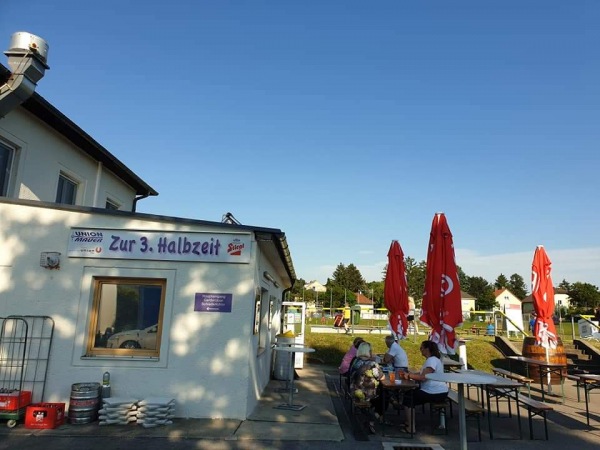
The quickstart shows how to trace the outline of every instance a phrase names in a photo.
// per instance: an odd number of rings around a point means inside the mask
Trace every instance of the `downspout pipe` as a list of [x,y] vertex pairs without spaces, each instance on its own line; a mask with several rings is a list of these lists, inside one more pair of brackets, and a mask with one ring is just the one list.
[[140,200],[142,200],[149,197],[151,193],[147,193],[139,196],[136,196],[133,202],[132,209],[131,213],[132,212],[136,212],[137,202]]
[[12,35],[11,39],[10,48],[4,52],[8,59],[8,63],[11,70],[11,74],[7,82],[0,86],[0,118],[3,117],[16,107],[20,105],[33,95],[38,81],[44,76],[45,72],[50,67],[46,64],[47,60],[48,44],[42,38],[26,32],[17,32]]

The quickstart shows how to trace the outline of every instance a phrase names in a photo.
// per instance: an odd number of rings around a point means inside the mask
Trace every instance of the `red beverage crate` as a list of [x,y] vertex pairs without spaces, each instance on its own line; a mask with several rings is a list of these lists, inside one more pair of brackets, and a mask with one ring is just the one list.
[[27,407],[25,417],[25,428],[32,429],[52,429],[63,424],[65,416],[65,403],[35,403],[37,404],[32,404]]
[[0,410],[14,411],[18,410],[27,406],[31,403],[31,391],[16,391],[10,393],[4,394],[0,394]]

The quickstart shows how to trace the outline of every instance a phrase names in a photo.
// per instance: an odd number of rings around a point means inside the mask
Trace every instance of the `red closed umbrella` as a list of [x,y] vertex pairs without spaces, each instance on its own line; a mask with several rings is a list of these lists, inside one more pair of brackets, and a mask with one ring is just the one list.
[[408,293],[408,289],[406,277],[406,271],[403,252],[398,241],[394,240],[391,244],[388,254],[388,264],[384,284],[384,303],[390,314],[389,321],[392,331],[397,338],[402,339],[406,338],[408,325],[407,317],[409,310]]
[[556,349],[558,342],[556,328],[552,318],[555,306],[554,299],[554,290],[551,277],[551,262],[543,246],[539,244],[535,251],[532,266],[532,290],[533,304],[536,314],[535,324],[533,330],[536,344],[548,349]]
[[436,342],[441,352],[448,354],[454,354],[458,345],[455,334],[455,328],[461,325],[463,320],[460,289],[452,236],[444,214],[436,212],[432,224],[427,257],[425,289],[423,295],[421,321],[431,327],[430,340]]

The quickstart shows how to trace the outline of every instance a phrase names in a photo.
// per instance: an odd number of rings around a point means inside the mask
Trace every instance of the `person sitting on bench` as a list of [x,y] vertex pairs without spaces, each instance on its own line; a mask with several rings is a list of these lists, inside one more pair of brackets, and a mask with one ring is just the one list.
[[390,366],[390,369],[397,371],[399,370],[408,371],[408,357],[406,352],[399,344],[395,339],[394,335],[389,335],[385,337],[385,342],[388,350],[383,357],[383,363]]
[[444,369],[440,352],[436,343],[430,340],[426,340],[421,343],[420,349],[421,353],[426,359],[419,373],[406,372],[401,375],[404,380],[415,380],[420,382],[420,388],[415,390],[410,390],[404,395],[403,404],[407,409],[407,420],[406,422],[407,432],[415,433],[414,406],[421,405],[427,403],[436,403],[445,401],[448,393],[448,387],[447,383],[427,379],[425,375],[429,373],[443,373]]

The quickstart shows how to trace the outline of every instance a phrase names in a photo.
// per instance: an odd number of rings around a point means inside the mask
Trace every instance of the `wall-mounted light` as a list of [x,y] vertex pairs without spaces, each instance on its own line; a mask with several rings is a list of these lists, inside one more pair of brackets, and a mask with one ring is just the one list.
[[60,269],[60,257],[61,253],[57,252],[42,252],[40,256],[40,266],[49,269]]
[[264,271],[263,274],[264,278],[271,282],[277,289],[279,286],[279,285],[271,274],[266,271]]

